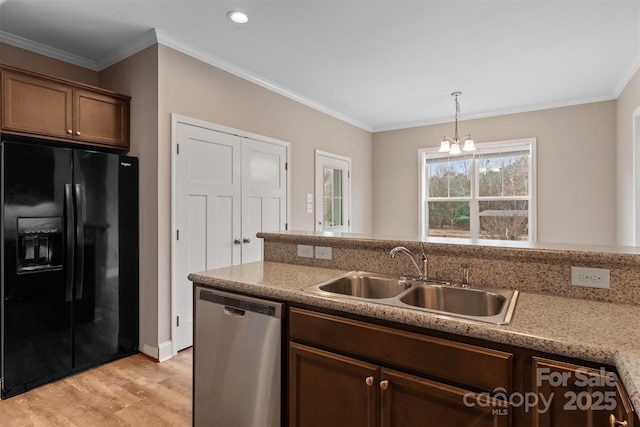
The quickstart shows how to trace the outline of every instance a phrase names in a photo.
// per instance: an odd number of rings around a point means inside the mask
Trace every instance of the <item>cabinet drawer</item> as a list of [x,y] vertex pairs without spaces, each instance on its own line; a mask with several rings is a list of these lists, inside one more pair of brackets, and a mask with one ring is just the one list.
[[291,340],[312,344],[347,354],[366,358],[381,364],[410,370],[430,376],[448,380],[483,390],[492,391],[499,386],[510,392],[512,388],[513,355],[508,353],[372,324],[291,307],[289,319],[289,332]]

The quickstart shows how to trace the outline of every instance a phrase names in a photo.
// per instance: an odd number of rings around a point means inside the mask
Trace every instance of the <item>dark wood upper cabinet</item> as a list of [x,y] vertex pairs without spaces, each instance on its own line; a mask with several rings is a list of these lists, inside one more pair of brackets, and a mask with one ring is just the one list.
[[1,93],[2,103],[1,122],[2,132],[86,144],[127,151],[129,150],[129,109],[130,97],[105,90],[7,66],[2,66],[2,88]]

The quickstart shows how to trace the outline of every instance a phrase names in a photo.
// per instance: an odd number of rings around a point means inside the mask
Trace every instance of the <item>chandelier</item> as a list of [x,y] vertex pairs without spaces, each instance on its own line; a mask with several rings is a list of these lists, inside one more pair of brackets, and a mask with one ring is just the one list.
[[463,92],[456,91],[450,94],[455,97],[455,105],[456,109],[455,118],[455,133],[454,138],[452,138],[445,136],[441,142],[439,152],[447,152],[453,155],[462,153],[461,152],[459,141],[464,140],[464,145],[461,151],[473,151],[476,149],[470,135],[467,135],[462,138],[459,138],[458,133],[458,116],[460,112],[460,106],[458,102],[458,98]]

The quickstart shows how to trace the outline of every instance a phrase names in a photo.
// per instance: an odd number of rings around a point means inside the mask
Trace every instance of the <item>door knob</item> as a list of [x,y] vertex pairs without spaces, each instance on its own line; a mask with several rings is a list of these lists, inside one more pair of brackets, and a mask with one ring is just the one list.
[[389,381],[388,380],[384,380],[380,382],[380,388],[383,390],[387,390],[389,383]]
[[248,238],[243,238],[242,242],[246,244],[250,243],[252,241]]
[[239,239],[234,239],[234,243],[235,245],[239,245],[243,242]]
[[372,386],[374,381],[374,377],[372,376],[368,376],[365,380],[366,385],[368,386]]

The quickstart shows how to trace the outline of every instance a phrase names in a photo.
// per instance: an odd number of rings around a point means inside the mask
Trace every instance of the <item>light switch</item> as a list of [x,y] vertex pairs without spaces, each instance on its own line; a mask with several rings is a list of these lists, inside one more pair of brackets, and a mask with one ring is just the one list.
[[308,214],[312,214],[313,212],[313,197],[312,193],[307,193],[307,212]]

